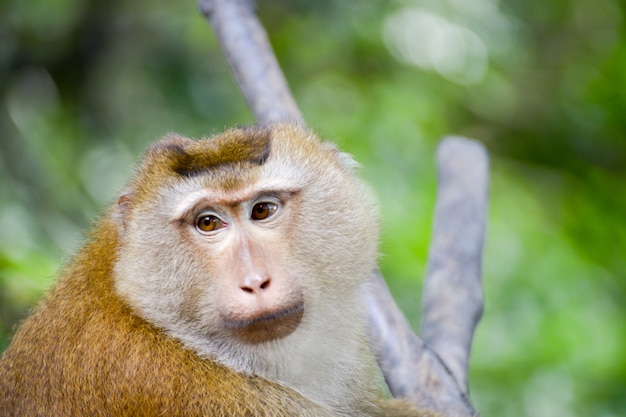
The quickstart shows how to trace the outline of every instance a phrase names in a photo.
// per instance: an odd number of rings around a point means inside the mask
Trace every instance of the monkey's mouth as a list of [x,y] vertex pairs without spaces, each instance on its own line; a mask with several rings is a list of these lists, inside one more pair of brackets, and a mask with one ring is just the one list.
[[234,336],[246,343],[255,344],[285,337],[292,333],[298,326],[302,319],[304,311],[304,304],[300,303],[293,306],[280,310],[260,315],[249,319],[235,320],[231,318],[223,318],[224,325]]

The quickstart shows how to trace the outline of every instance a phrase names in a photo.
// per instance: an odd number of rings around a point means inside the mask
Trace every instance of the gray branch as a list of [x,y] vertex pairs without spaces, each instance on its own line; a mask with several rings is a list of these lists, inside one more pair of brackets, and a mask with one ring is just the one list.
[[223,48],[231,69],[244,96],[253,114],[259,123],[290,120],[295,121],[304,121],[290,91],[284,76],[268,41],[266,33],[256,17],[254,1],[248,0],[199,0],[198,7],[201,12],[208,20]]
[[[395,303],[380,273],[373,274],[369,306],[371,340],[387,382],[393,395],[407,399],[420,407],[426,407],[463,417],[476,415],[467,395],[467,371],[473,333],[482,311],[481,262],[487,198],[487,156],[481,145],[467,139],[449,138],[441,142],[438,154],[439,188],[428,270],[424,285],[422,335],[424,342],[415,335],[406,319]],[[253,0],[199,0],[199,9],[207,17],[221,44],[240,87],[258,123],[283,120],[303,120],[269,44],[267,37],[255,14]]]
[[437,163],[439,180],[434,225],[422,301],[423,310],[421,332],[422,340],[415,336],[407,321],[394,303],[380,274],[374,274],[370,306],[371,337],[379,355],[379,360],[392,394],[397,397],[409,398],[416,405],[460,416],[477,415],[468,398],[467,372],[473,334],[482,312],[481,260],[487,209],[488,187],[488,157],[482,145],[474,141],[450,136],[440,143],[437,155]]
[[420,334],[424,342],[437,353],[456,378],[462,388],[467,391],[467,373],[474,330],[482,314],[483,304],[481,269],[482,252],[486,220],[488,193],[488,158],[484,147],[477,142],[457,137],[448,137],[440,143],[437,155],[439,181],[433,232],[429,254],[427,274],[423,285],[422,304],[423,314]]
[[377,351],[379,362],[390,390],[394,397],[407,399],[418,407],[442,412],[446,415],[465,417],[477,415],[469,400],[465,389],[458,382],[437,354],[422,342],[413,332],[408,322],[393,300],[382,276],[377,271],[372,278],[373,290],[370,295],[370,335],[373,345]]

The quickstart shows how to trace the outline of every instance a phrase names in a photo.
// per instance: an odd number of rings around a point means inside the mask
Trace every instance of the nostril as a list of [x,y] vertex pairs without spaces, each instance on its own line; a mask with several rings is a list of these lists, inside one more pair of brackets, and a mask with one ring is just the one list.
[[244,285],[240,286],[241,290],[245,292],[250,294],[254,294],[262,292],[268,289],[271,283],[271,279],[269,278],[263,280],[256,280],[252,282],[249,282]]

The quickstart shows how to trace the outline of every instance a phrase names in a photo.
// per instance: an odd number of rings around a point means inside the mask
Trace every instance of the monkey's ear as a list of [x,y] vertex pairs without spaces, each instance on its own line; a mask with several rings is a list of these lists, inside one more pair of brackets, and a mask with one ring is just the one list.
[[351,154],[344,152],[338,151],[338,157],[342,165],[349,170],[354,170],[360,167],[360,165],[354,158]]
[[361,166],[354,158],[351,154],[344,152],[340,151],[334,143],[329,142],[325,142],[324,145],[329,151],[333,153],[340,163],[345,169],[349,171],[353,171]]
[[114,210],[114,218],[118,226],[120,232],[125,231],[126,226],[128,217],[130,212],[130,203],[132,199],[132,192],[128,191],[123,192],[118,199],[117,204]]

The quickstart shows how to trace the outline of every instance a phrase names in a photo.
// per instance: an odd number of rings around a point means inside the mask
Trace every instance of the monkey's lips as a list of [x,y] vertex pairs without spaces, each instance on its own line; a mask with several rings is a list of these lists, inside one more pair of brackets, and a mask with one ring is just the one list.
[[285,337],[292,333],[298,326],[302,319],[304,311],[304,304],[301,302],[293,306],[241,320],[232,318],[222,317],[225,327],[236,337],[246,343],[255,344]]

